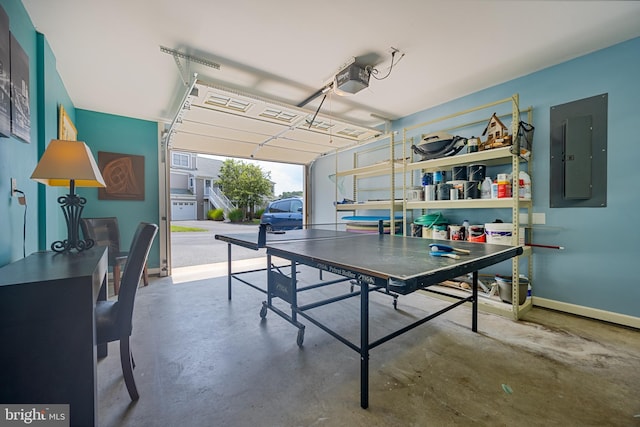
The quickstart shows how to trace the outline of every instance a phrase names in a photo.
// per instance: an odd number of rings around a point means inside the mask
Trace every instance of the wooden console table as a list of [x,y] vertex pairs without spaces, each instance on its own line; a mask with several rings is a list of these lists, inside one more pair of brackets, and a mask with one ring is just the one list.
[[96,247],[80,253],[62,254],[51,252],[37,252],[0,268],[0,361],[0,404],[69,404],[71,426],[97,426],[97,407],[96,366],[97,352],[95,332],[95,303],[98,298],[106,298],[107,262],[107,247]]

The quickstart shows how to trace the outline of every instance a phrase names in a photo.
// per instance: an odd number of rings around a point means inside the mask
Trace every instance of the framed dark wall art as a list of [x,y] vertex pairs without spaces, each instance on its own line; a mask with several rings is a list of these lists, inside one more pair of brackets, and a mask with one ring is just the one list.
[[2,7],[0,7],[0,137],[9,137],[11,130],[11,91],[10,68],[10,39],[9,20],[8,16]]
[[144,172],[144,156],[117,153],[103,152],[98,151],[98,165],[106,184],[106,188],[98,188],[98,200],[144,200],[145,187]]
[[11,65],[10,69],[11,79],[11,133],[16,137],[26,142],[30,142],[31,123],[30,116],[29,57],[12,34],[10,37],[11,42],[10,46]]

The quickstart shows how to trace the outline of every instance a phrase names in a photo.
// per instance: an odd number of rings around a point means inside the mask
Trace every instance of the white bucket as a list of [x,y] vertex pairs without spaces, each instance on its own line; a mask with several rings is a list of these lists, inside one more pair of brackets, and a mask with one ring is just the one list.
[[499,244],[512,245],[512,237],[513,223],[486,223],[485,225],[486,243],[493,244]]
[[435,225],[433,226],[432,239],[448,240],[449,239],[448,226],[446,225]]
[[449,225],[449,236],[450,240],[465,240],[465,230],[463,226],[459,225]]

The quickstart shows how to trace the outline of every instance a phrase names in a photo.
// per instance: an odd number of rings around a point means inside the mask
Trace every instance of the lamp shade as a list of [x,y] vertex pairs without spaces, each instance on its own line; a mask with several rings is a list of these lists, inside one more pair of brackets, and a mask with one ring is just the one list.
[[84,142],[76,141],[52,140],[47,147],[43,155],[31,176],[31,179],[50,186],[70,186],[70,181],[74,180],[76,187],[107,187],[89,148]]

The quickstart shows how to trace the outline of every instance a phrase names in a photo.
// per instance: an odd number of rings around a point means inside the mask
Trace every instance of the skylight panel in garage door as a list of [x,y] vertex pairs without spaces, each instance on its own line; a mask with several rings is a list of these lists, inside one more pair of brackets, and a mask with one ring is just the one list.
[[268,108],[263,111],[259,116],[271,119],[273,119],[288,123],[292,123],[300,115],[282,110],[279,110]]
[[206,101],[204,102],[207,104],[242,112],[246,112],[251,106],[249,102],[220,95],[213,93],[209,93]]

